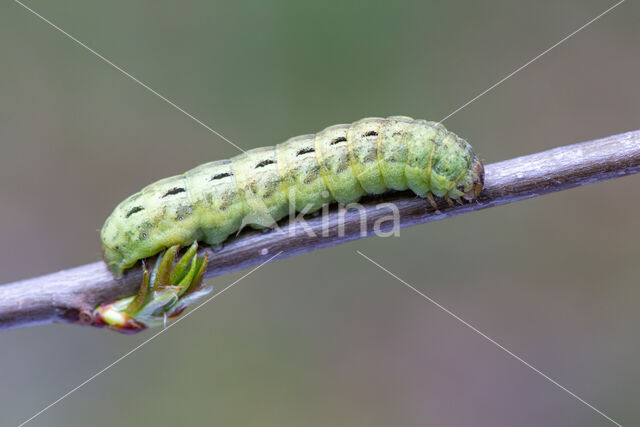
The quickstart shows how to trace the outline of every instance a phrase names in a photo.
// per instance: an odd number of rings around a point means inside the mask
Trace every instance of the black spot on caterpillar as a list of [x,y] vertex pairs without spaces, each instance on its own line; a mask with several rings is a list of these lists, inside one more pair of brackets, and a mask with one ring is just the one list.
[[137,206],[132,208],[127,212],[127,213],[125,217],[128,218],[132,215],[145,209],[141,206]]
[[209,180],[211,181],[221,179],[223,178],[232,176],[232,174],[230,173],[222,173],[220,174],[215,175]]
[[310,147],[306,147],[306,148],[301,149],[298,151],[297,151],[296,155],[299,156],[306,154],[315,152],[315,149]]
[[264,160],[260,162],[255,166],[256,169],[264,167],[271,164],[273,164],[276,162],[273,160]]
[[379,194],[389,190],[410,190],[420,197],[442,197],[471,200],[477,197],[484,184],[483,166],[468,143],[438,123],[397,116],[386,118],[367,118],[348,125],[331,126],[318,133],[296,137],[275,146],[248,151],[231,159],[204,164],[181,175],[164,179],[148,186],[118,205],[101,230],[105,261],[116,276],[139,260],[153,255],[175,244],[187,245],[200,240],[215,247],[241,227],[246,216],[267,217],[276,222],[289,214],[289,204],[294,205],[297,212],[313,213],[328,203],[339,202],[345,205],[356,201],[366,194]]
[[169,196],[178,194],[187,191],[183,188],[175,187],[166,192],[162,197],[164,198]]

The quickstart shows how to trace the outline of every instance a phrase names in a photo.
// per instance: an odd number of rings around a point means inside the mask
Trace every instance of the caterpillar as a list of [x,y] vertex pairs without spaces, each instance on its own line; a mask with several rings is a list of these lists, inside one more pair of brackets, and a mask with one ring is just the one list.
[[[357,201],[365,195],[380,194],[388,190],[410,190],[435,206],[434,196],[445,198],[451,205],[453,200],[474,200],[485,184],[483,164],[473,152],[470,144],[438,123],[401,116],[385,118],[365,118],[350,124],[333,125],[317,133],[294,137],[276,146],[254,149],[227,160],[206,163],[182,174],[157,181],[121,202],[105,222],[100,234],[105,262],[116,278],[138,261],[179,245],[190,245],[198,241],[217,246],[240,229],[247,215],[259,219],[250,225],[257,228],[268,226],[290,214],[290,204],[299,212],[312,213],[331,203],[338,202],[346,205]],[[203,268],[192,255],[184,263],[191,261],[192,281]],[[139,294],[131,303],[137,311],[150,297]],[[184,279],[188,273],[186,266],[177,266],[174,280]],[[151,284],[164,270],[157,263],[155,271],[156,277],[146,278]],[[165,259],[165,270],[170,269],[176,251],[172,251],[170,263]],[[104,322],[104,309],[100,316]]]

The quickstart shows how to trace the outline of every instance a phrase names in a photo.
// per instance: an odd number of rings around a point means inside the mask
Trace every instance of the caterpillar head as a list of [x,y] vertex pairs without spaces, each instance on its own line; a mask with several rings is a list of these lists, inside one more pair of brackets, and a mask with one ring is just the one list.
[[484,170],[482,162],[477,157],[477,156],[469,151],[465,152],[454,147],[441,156],[430,172],[430,182],[431,192],[438,197],[449,197],[456,200],[463,198],[466,200],[473,200],[477,198],[482,190],[484,185]]
[[469,201],[477,199],[484,186],[484,170],[482,162],[474,154],[469,164],[469,165],[463,173],[455,180],[453,185],[449,189],[446,195],[453,199],[457,199],[462,198]]
[[463,193],[462,197],[467,200],[472,200],[477,198],[482,190],[484,186],[484,177],[485,179],[484,168],[482,162],[474,154],[470,176],[471,180],[471,185],[467,186],[463,188]]

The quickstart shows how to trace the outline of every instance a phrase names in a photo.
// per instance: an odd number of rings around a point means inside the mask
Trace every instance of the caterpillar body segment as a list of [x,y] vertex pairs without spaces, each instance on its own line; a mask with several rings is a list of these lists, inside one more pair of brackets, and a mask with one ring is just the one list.
[[353,161],[351,160],[350,147],[347,137],[347,133],[350,127],[349,125],[337,125],[326,128],[315,136],[316,162],[319,168],[323,181],[330,196],[336,201],[343,204],[347,204],[359,200],[359,198],[366,194],[360,184],[355,172],[352,167]]
[[366,118],[349,124],[331,126],[317,133],[295,137],[274,146],[251,150],[230,159],[203,164],[183,174],[161,180],[144,188],[119,204],[105,222],[101,234],[105,262],[116,277],[139,260],[147,258],[175,245],[188,246],[198,241],[213,245],[219,244],[247,224],[255,228],[270,227],[293,211],[311,213],[332,202],[349,204],[368,194],[379,194],[389,190],[410,190],[433,203],[433,195],[449,200],[474,199],[482,189],[484,181],[483,166],[468,143],[438,123],[401,116],[387,118]]

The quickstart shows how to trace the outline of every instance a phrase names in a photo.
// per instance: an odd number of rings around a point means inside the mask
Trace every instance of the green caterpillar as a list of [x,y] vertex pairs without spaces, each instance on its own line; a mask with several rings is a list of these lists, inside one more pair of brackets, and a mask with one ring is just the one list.
[[474,200],[482,189],[484,181],[483,165],[467,142],[437,123],[400,116],[385,118],[366,118],[350,124],[331,126],[318,133],[295,137],[273,147],[258,148],[239,155],[231,159],[206,163],[181,175],[164,179],[148,186],[119,204],[105,222],[101,234],[105,262],[116,277],[139,260],[147,258],[175,245],[189,245],[199,240],[213,246],[220,244],[239,229],[248,215],[262,219],[252,223],[255,228],[268,226],[288,215],[290,203],[300,212],[311,213],[330,203],[349,204],[368,194],[379,194],[389,190],[410,190],[420,197],[427,198],[435,206],[433,196],[443,197],[451,204],[451,200]]

